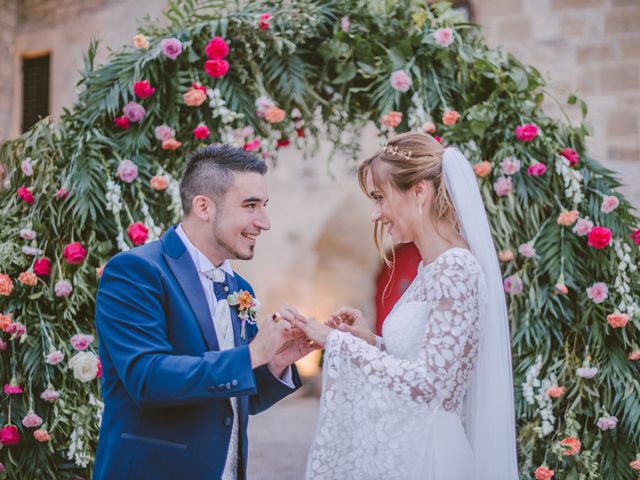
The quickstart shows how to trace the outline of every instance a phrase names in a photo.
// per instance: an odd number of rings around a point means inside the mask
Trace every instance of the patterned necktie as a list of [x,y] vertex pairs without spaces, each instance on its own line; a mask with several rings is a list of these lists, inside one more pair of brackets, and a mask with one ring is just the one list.
[[219,343],[220,350],[225,350],[234,346],[233,336],[233,332],[227,299],[229,293],[229,289],[226,283],[225,272],[217,268],[204,273],[212,282],[214,294],[217,301],[214,309],[212,313],[215,328]]

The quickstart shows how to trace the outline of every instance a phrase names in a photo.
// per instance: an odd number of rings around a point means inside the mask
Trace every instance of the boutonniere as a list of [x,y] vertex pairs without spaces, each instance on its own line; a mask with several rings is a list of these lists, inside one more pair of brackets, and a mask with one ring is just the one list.
[[246,338],[246,323],[253,325],[255,325],[257,312],[260,306],[260,302],[250,294],[252,293],[245,290],[240,290],[227,296],[228,305],[237,307],[238,316],[241,321],[241,337],[244,341]]

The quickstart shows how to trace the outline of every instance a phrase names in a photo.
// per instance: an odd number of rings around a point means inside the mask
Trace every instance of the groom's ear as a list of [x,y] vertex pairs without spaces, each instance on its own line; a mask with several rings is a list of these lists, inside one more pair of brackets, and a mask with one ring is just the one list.
[[215,215],[216,206],[214,201],[210,198],[204,195],[196,195],[192,200],[192,205],[191,214],[195,216],[200,220],[204,222],[209,222]]

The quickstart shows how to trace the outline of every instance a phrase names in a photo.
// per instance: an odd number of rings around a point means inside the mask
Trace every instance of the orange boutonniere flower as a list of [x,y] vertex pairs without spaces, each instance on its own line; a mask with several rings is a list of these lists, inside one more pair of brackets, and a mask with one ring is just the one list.
[[241,320],[241,338],[246,340],[246,323],[248,322],[252,325],[256,325],[256,315],[260,305],[259,301],[251,295],[251,293],[245,290],[240,290],[231,294],[227,298],[228,304],[237,308],[238,312],[238,316]]

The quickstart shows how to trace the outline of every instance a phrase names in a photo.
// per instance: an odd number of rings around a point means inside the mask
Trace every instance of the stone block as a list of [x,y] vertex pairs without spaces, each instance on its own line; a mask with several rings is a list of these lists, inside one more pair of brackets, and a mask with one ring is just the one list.
[[619,66],[605,67],[600,70],[600,84],[602,92],[615,92],[623,90],[634,90],[640,88],[640,79],[639,68],[637,64],[628,64]]
[[610,111],[607,116],[607,129],[606,127],[607,136],[611,137],[632,136],[637,135],[639,132],[638,112],[634,109],[633,110],[622,107]]
[[491,1],[481,1],[473,2],[473,10],[477,19],[480,19],[486,16],[494,17],[497,16],[521,13],[523,8],[523,4],[522,0],[493,0]]
[[521,40],[526,39],[531,36],[531,21],[527,18],[513,17],[515,18],[508,19],[501,22],[498,31],[498,36],[499,40],[507,45],[509,40]]
[[626,59],[636,58],[640,58],[640,35],[628,38],[620,39],[618,44],[622,52],[622,56]]
[[614,57],[614,51],[610,44],[601,44],[599,45],[591,45],[579,47],[577,50],[577,59],[579,63],[600,62],[613,59]]
[[604,0],[552,0],[551,4],[552,8],[557,9],[578,9],[600,7],[604,5]]
[[571,16],[569,17],[565,17],[560,20],[560,27],[559,29],[563,37],[577,38],[582,37],[585,33],[586,27],[586,23],[583,17]]
[[613,10],[605,17],[605,33],[613,34],[635,32],[640,32],[640,3],[637,2],[638,8],[621,8]]
[[635,162],[638,164],[638,168],[640,168],[640,149],[638,146],[628,145],[617,145],[613,144],[608,146],[607,151],[607,156],[612,160],[616,161]]

